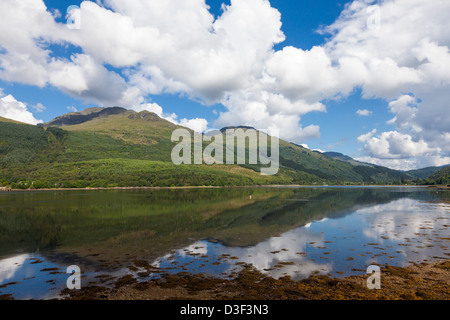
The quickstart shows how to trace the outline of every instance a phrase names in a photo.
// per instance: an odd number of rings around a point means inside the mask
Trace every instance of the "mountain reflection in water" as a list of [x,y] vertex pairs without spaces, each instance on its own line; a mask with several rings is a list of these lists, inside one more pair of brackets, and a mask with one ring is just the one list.
[[[413,261],[423,261],[448,258],[449,192],[422,188],[342,187],[298,188],[227,188],[203,189],[55,191],[0,193],[0,294],[11,292],[17,297],[47,297],[49,291],[64,286],[67,266],[75,264],[80,266],[85,276],[91,275],[91,280],[98,274],[123,274],[135,260],[145,260],[171,273],[188,272],[223,277],[230,277],[246,263],[264,273],[276,278],[288,275],[295,279],[305,278],[314,273],[344,276],[364,272],[371,263],[403,265]],[[48,264],[60,271],[49,275],[43,264]],[[35,283],[40,281],[48,284],[40,292]],[[16,282],[21,283],[4,286]]]

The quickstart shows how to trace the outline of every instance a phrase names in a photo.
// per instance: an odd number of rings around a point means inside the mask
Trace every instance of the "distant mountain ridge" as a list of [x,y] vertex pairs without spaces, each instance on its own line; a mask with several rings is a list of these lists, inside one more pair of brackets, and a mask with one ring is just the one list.
[[323,152],[323,154],[329,157],[337,159],[344,161],[350,161],[354,160],[354,159],[341,153],[335,152]]
[[225,132],[227,131],[225,130],[232,129],[238,129],[249,130],[247,129],[257,130],[253,127],[249,126],[226,126],[228,127],[224,127],[220,129],[220,132],[224,133]]
[[352,158],[348,156],[341,153],[335,152],[324,152],[323,154],[328,157],[342,161],[350,163],[352,165],[357,166],[361,166],[376,167],[376,165],[359,161]]
[[[432,176],[440,171],[445,168],[450,166],[450,164],[441,166],[437,167],[435,166],[405,171],[399,170],[408,175],[410,180],[426,179]],[[353,165],[359,165],[372,167],[376,167],[378,166],[373,164],[361,162],[341,153],[335,152],[323,152],[323,154],[328,157],[347,162]],[[436,177],[433,178],[436,179]]]
[[427,167],[419,169],[404,171],[408,174],[415,178],[424,179],[425,179],[433,175],[443,169],[449,166],[450,166],[450,164],[448,165]]

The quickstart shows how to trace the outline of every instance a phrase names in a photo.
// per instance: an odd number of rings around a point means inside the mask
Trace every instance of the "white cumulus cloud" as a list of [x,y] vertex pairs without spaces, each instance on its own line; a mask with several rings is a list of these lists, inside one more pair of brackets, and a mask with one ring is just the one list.
[[369,110],[365,109],[358,109],[356,112],[357,115],[362,116],[370,116],[373,112]]
[[6,95],[0,99],[0,116],[10,119],[30,124],[36,124],[41,123],[44,121],[36,119],[33,115],[28,109],[27,105],[25,103],[18,101],[11,95]]

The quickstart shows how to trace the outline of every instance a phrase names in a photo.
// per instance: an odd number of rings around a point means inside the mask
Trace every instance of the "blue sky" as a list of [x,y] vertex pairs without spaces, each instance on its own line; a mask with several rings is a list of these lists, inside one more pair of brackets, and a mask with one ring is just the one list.
[[[136,110],[150,110],[171,121],[187,126],[208,129],[229,125],[250,125],[262,129],[277,126],[283,139],[308,145],[310,149],[340,152],[361,160],[400,169],[408,169],[450,163],[450,131],[445,100],[448,96],[450,60],[449,47],[450,32],[443,27],[449,16],[448,4],[400,0],[378,1],[362,0],[346,1],[342,0],[306,1],[257,0],[208,1],[201,0],[160,2],[149,0],[66,1],[62,0],[15,0],[0,5],[0,54],[0,115],[27,122],[48,121],[64,113],[97,105],[106,107],[117,105]],[[74,21],[80,22],[80,28],[68,28],[66,12],[70,5],[80,6],[80,10],[72,11]]]

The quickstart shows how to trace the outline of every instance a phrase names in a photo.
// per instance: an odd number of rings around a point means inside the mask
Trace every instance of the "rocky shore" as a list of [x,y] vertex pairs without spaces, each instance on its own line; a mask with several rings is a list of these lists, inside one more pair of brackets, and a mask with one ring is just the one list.
[[[295,281],[288,277],[277,279],[270,278],[247,266],[232,279],[220,279],[182,273],[171,275],[162,273],[160,278],[146,281],[140,281],[138,276],[128,275],[116,280],[113,286],[92,285],[81,290],[69,291],[63,291],[64,299],[73,300],[87,299],[92,300],[170,300],[174,299],[193,300],[446,300],[450,299],[450,260],[436,262],[416,264],[405,267],[387,266],[381,266],[381,289],[367,289],[367,274],[341,278],[319,275],[313,275],[303,280]],[[136,264],[151,272],[157,271],[152,267],[137,260]]]

